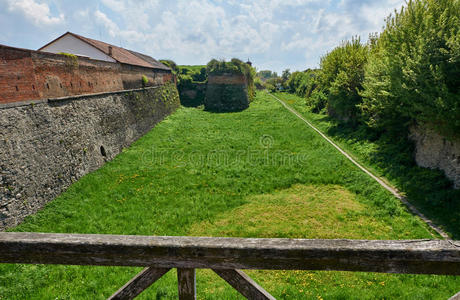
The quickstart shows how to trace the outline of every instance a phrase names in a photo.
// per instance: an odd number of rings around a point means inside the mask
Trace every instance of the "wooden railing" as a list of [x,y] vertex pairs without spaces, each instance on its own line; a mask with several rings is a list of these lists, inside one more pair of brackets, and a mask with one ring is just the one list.
[[52,264],[114,266],[142,266],[146,267],[143,271],[112,295],[109,299],[133,299],[172,268],[177,268],[179,299],[196,299],[195,268],[210,268],[248,299],[275,299],[239,269],[286,270],[324,270],[422,274],[460,275],[460,241],[442,240],[399,240],[395,241],[381,240],[327,240],[281,239],[227,238],[193,237],[166,237],[111,235],[23,233],[0,233],[0,263]]

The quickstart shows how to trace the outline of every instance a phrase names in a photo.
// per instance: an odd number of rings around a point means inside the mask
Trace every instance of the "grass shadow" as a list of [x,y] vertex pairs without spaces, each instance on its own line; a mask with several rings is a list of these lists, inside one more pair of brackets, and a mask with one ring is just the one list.
[[346,144],[347,148],[361,160],[365,160],[372,167],[397,186],[399,190],[403,192],[410,202],[417,206],[421,212],[451,233],[454,239],[460,239],[460,190],[453,190],[453,183],[447,179],[442,171],[417,166],[414,159],[415,146],[407,138],[386,133],[378,133],[363,125],[355,126],[339,123],[327,116],[322,116],[316,121],[332,124],[325,133],[334,139]]

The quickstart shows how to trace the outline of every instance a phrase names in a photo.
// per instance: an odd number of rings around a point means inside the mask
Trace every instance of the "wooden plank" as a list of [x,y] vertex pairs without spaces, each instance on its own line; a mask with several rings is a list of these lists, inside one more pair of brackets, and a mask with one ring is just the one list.
[[460,300],[460,292],[456,294],[450,298],[448,299],[451,300]]
[[177,271],[178,282],[178,286],[179,300],[196,300],[196,274],[195,269],[183,268],[178,268]]
[[460,275],[460,241],[440,240],[401,240],[397,241],[341,240],[275,239],[186,237],[123,236],[117,235],[49,234],[31,233],[9,233],[1,232],[0,237],[0,263],[64,264],[69,265],[143,266],[150,266],[160,268],[200,268],[223,269],[258,269],[331,270],[399,273]]
[[246,274],[240,270],[233,270],[213,269],[213,271],[230,284],[234,288],[244,296],[248,299],[253,300],[277,300],[260,286]]
[[169,268],[158,268],[148,267],[143,270],[139,273],[110,297],[107,299],[111,300],[133,299],[150,286],[170,270]]

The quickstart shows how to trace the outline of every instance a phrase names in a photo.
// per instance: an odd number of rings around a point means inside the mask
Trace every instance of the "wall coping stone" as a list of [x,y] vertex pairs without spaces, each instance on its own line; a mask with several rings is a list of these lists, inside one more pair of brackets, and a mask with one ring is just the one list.
[[6,103],[0,103],[0,109],[6,109],[24,106],[28,106],[33,105],[44,103],[55,103],[63,101],[69,101],[67,100],[75,101],[93,97],[105,96],[115,94],[120,94],[130,92],[140,91],[160,88],[162,86],[152,86],[154,87],[149,87],[133,89],[122,90],[106,92],[94,93],[78,95],[74,95],[55,98],[42,99],[36,100],[30,100],[14,102]]

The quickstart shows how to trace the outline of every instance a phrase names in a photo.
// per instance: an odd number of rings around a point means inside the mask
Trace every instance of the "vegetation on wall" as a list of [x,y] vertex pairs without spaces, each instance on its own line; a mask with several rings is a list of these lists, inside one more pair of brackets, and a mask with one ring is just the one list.
[[147,77],[144,75],[142,75],[142,84],[144,87],[148,85],[149,81]]
[[70,53],[62,52],[57,53],[66,57],[70,60],[69,61],[68,66],[71,68],[77,68],[78,66],[78,57],[75,55]]

